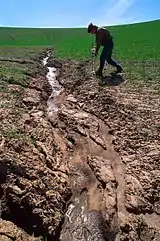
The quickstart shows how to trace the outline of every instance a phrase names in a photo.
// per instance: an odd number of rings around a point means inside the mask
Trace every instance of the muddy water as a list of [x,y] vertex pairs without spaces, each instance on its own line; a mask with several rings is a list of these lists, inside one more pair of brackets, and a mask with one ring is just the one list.
[[[56,100],[62,92],[63,90],[63,88],[59,83],[57,79],[57,69],[54,67],[47,67],[48,71],[46,77],[52,89],[52,92],[48,99],[47,103],[47,107],[48,117],[56,118],[58,110],[59,109],[57,104],[56,103],[55,104]],[[51,53],[49,52],[47,52],[47,56],[42,60],[43,65],[46,66],[48,62],[50,57],[51,57]]]

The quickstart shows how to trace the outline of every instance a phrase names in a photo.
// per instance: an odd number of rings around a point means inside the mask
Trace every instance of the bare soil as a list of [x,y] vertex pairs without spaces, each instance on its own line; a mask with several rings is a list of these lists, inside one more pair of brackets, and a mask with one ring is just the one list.
[[138,90],[127,86],[127,80],[110,79],[110,84],[103,86],[99,85],[99,80],[92,75],[89,62],[69,61],[61,61],[61,65],[57,66],[57,61],[50,61],[49,66],[61,67],[58,79],[64,90],[59,97],[55,100],[59,108],[56,118],[48,117],[46,103],[52,91],[45,77],[46,69],[42,67],[40,76],[31,77],[29,85],[22,91],[18,85],[8,85],[9,93],[1,92],[1,100],[0,117],[1,125],[0,148],[0,193],[1,203],[0,240],[6,241],[15,240],[53,240],[69,241],[87,240],[144,241],[160,241],[160,151],[159,138],[160,104],[158,90],[144,87]]

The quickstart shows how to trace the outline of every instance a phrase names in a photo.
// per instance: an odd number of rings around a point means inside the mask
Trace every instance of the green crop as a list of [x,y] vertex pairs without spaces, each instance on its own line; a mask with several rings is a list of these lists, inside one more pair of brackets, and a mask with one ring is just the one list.
[[[90,51],[94,39],[95,38],[87,33],[86,29],[82,28],[56,29],[40,29],[18,28],[0,28],[0,46],[24,47],[25,46],[33,47],[34,48],[39,46],[44,47],[53,47],[55,54],[55,56],[60,58],[83,59],[89,59],[91,54]],[[114,38],[115,44],[114,55],[117,59],[122,60],[158,60],[160,55],[160,20],[149,22],[127,25],[108,27]]]

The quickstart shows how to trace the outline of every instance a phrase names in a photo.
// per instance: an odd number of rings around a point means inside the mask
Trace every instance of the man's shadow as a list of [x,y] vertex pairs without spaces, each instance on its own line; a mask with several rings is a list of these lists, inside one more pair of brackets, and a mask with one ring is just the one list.
[[101,77],[100,84],[100,85],[105,86],[117,86],[123,83],[124,81],[125,83],[125,80],[122,75],[118,74],[114,74],[110,75],[107,75],[102,78]]

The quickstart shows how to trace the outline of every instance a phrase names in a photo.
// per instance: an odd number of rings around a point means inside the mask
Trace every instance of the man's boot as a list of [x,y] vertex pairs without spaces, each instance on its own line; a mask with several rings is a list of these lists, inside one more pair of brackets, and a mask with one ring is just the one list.
[[102,71],[102,69],[100,68],[95,72],[96,74],[96,76],[102,77],[103,76]]
[[117,69],[115,72],[116,74],[121,73],[122,73],[123,70],[121,66],[119,65],[118,64]]

